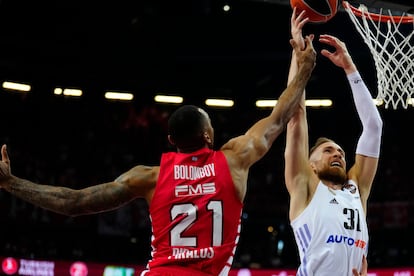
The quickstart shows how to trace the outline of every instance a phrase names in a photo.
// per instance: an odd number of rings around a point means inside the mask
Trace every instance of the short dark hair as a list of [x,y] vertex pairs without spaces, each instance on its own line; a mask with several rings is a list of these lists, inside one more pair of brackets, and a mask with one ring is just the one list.
[[333,140],[326,137],[319,137],[316,141],[314,145],[311,147],[309,152],[309,156],[311,156],[311,155],[316,149],[317,148],[322,144],[327,142],[331,142],[335,143],[334,142]]
[[204,114],[200,112],[200,108],[194,105],[183,105],[173,112],[170,117],[168,121],[168,133],[171,137],[177,147],[182,148],[202,146],[204,145],[203,136],[205,125],[205,121],[206,119]]

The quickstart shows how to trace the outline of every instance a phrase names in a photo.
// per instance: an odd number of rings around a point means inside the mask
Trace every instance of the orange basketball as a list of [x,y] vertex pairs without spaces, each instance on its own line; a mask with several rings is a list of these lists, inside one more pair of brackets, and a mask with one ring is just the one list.
[[340,0],[290,0],[290,4],[292,8],[295,7],[297,8],[297,14],[304,10],[306,11],[306,17],[308,17],[310,22],[319,23],[324,23],[326,22],[335,16],[338,10],[339,6],[342,1]]

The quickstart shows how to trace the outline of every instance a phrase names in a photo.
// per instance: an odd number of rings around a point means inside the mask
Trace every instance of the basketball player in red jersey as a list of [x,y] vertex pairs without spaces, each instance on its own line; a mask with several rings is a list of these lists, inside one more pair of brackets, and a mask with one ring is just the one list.
[[[347,172],[345,153],[342,148],[332,140],[324,137],[318,139],[313,147],[309,151],[308,132],[305,103],[305,92],[297,112],[288,124],[286,136],[285,163],[285,183],[290,196],[289,217],[296,241],[301,263],[297,271],[297,275],[320,276],[341,275],[345,276],[356,275],[366,275],[366,259],[369,238],[366,220],[367,201],[377,169],[382,131],[382,120],[370,93],[360,75],[344,43],[334,36],[320,34],[319,41],[324,44],[332,46],[333,52],[324,49],[320,52],[335,65],[342,68],[349,82],[356,109],[363,128],[356,147],[354,163]],[[302,35],[302,28],[308,21],[304,12],[296,15],[295,8],[291,18],[291,34],[297,45],[305,46]],[[295,75],[296,70],[295,53],[293,53],[289,79]]]
[[311,38],[307,37],[306,46],[302,51],[292,41],[292,46],[298,58],[298,73],[281,95],[278,103],[269,115],[256,123],[243,135],[231,139],[217,151],[213,150],[214,131],[208,114],[199,107],[188,105],[178,108],[168,120],[169,142],[176,147],[177,151],[162,154],[159,166],[135,166],[112,181],[78,190],[53,185],[40,185],[12,175],[6,145],[1,148],[2,160],[0,164],[0,187],[14,195],[37,206],[59,213],[70,216],[86,215],[115,209],[137,198],[145,198],[149,205],[150,217],[152,225],[152,253],[146,269],[141,275],[175,275],[179,276],[208,275],[227,275],[231,267],[240,232],[240,217],[246,190],[249,168],[266,154],[277,137],[285,130],[287,123],[298,107],[302,94],[314,68],[316,57]]

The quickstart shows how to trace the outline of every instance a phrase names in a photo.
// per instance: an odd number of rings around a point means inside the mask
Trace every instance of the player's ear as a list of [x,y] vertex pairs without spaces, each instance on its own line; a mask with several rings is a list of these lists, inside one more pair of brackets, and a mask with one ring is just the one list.
[[312,170],[312,171],[316,172],[317,167],[316,169],[316,163],[313,161],[309,161],[310,166]]
[[175,146],[175,142],[173,138],[172,139],[171,135],[168,135],[167,140],[168,138],[169,143],[174,146]]
[[211,144],[212,144],[212,139],[207,131],[206,130],[203,134],[203,139],[204,139],[206,143]]

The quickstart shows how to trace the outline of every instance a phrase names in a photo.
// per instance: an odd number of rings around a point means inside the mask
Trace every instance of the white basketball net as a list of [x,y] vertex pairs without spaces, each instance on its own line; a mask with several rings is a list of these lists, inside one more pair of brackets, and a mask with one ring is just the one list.
[[[373,57],[377,73],[378,91],[376,100],[385,103],[385,109],[391,105],[395,110],[400,105],[406,109],[409,105],[414,106],[414,26],[414,19],[409,23],[403,22],[403,18],[411,18],[407,15],[401,16],[392,16],[391,11],[388,11],[389,14],[384,16],[382,20],[378,19],[378,14],[374,14],[377,18],[373,18],[372,14],[367,11],[366,7],[361,5],[359,9],[363,14],[357,16],[351,9],[351,7],[344,4],[344,8],[368,47]],[[382,16],[382,9],[379,15]],[[383,22],[385,17],[387,22]]]

